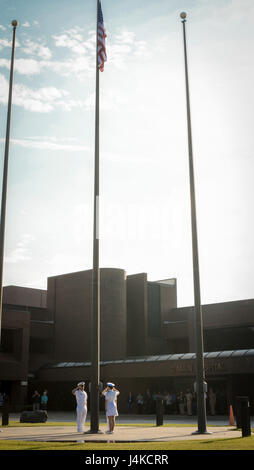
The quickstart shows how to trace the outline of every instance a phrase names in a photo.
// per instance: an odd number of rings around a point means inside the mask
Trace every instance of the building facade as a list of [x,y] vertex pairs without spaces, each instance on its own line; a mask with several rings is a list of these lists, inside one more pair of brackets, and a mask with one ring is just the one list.
[[8,286],[3,288],[3,307],[1,337],[0,350],[0,392],[6,393],[10,399],[12,409],[19,409],[23,407],[27,400],[28,387],[29,381],[33,380],[35,372],[43,365],[48,362],[53,360],[52,352],[53,336],[53,321],[48,317],[47,300],[47,292],[42,290],[26,288],[14,286]]
[[[49,277],[47,291],[10,286],[4,288],[4,300],[2,334],[0,357],[0,390],[10,394],[12,408],[21,409],[31,404],[31,396],[34,390],[48,390],[50,409],[74,409],[74,403],[70,392],[77,381],[85,380],[88,386],[91,374],[91,318],[92,270]],[[104,267],[101,271],[101,379],[104,383],[110,379],[122,390],[119,399],[119,410],[127,412],[127,396],[130,391],[135,397],[139,393],[173,391],[184,391],[188,388],[192,389],[195,381],[195,324],[193,307],[177,308],[177,291],[176,278],[154,282],[148,281],[146,272],[128,276],[124,270]],[[203,306],[204,342],[206,379],[209,387],[215,389],[219,397],[217,408],[218,413],[227,413],[228,404],[233,403],[237,395],[249,395],[253,413],[254,388],[254,299],[213,304]]]

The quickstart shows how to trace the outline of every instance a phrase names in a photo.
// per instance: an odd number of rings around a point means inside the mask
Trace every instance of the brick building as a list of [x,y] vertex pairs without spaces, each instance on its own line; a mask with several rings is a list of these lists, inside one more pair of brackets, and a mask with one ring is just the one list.
[[[4,288],[4,301],[0,358],[0,389],[10,393],[12,408],[22,408],[31,402],[31,395],[35,388],[42,392],[46,388],[49,393],[49,409],[73,409],[73,401],[70,391],[78,380],[84,379],[88,384],[90,377],[91,300],[92,270],[49,277],[47,291],[10,286]],[[113,380],[121,390],[118,406],[122,412],[127,411],[127,395],[130,390],[135,395],[148,389],[156,392],[166,390],[184,390],[188,387],[192,388],[195,380],[195,336],[193,307],[177,308],[177,287],[175,278],[150,283],[144,273],[127,276],[125,270],[106,268],[101,270],[101,381]],[[254,390],[254,299],[213,304],[203,306],[204,339],[206,378],[209,386],[225,397],[224,406],[219,412],[227,412],[226,403],[233,401],[236,395],[247,394],[253,407]]]

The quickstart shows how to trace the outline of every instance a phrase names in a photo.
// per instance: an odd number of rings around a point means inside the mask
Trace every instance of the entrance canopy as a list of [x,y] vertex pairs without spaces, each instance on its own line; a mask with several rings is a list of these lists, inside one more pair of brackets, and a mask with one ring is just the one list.
[[[156,377],[169,376],[173,377],[180,376],[195,376],[195,353],[178,354],[147,356],[130,357],[123,359],[100,361],[102,376],[126,377]],[[248,349],[244,350],[218,351],[204,353],[205,367],[207,375],[222,375],[248,373],[253,373],[254,369],[254,349]],[[83,362],[59,362],[46,365],[40,369],[38,378],[42,380],[65,380],[68,378],[73,379],[73,377],[82,375],[82,368],[86,377],[90,375],[91,361],[85,361]]]

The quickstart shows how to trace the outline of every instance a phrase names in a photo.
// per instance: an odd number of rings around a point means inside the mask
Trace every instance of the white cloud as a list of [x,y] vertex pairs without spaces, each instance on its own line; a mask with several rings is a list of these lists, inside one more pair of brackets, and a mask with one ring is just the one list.
[[[17,139],[11,139],[11,143],[25,148],[35,149],[42,150],[65,151],[80,152],[89,151],[92,149],[85,145],[72,143],[63,139],[58,139],[50,137],[35,137],[37,138]],[[0,138],[0,142],[4,143],[6,139]]]
[[31,26],[29,22],[28,21],[24,23],[23,22],[22,27],[26,27],[27,28]]
[[133,32],[127,31],[123,31],[118,35],[116,37],[116,41],[122,43],[133,44],[135,40],[135,33]]
[[69,49],[74,53],[80,55],[80,54],[84,54],[86,52],[86,48],[84,39],[81,33],[81,29],[77,27],[70,30],[65,31],[63,34],[58,35],[54,35],[52,36],[55,41],[55,45],[58,47],[63,47]]
[[6,47],[11,47],[11,41],[9,41],[5,39],[0,39],[0,50]]
[[[30,75],[39,74],[43,65],[42,62],[32,59],[17,59],[16,58],[14,68],[15,66],[15,72],[16,72],[22,75]],[[5,68],[10,69],[10,60],[2,58],[1,60],[0,58],[0,67],[4,67]]]
[[68,94],[65,90],[60,90],[54,87],[49,87],[41,88],[37,90],[33,90],[18,83],[14,88],[13,95],[13,103],[19,106],[21,106],[30,111],[41,112],[46,112],[53,111],[54,107],[58,105],[58,100],[62,98]]
[[[74,29],[66,31],[62,34],[52,36],[57,47],[62,47],[68,49],[73,55],[72,60],[51,65],[66,73],[68,63],[68,69],[78,74],[81,72],[94,70],[96,39],[95,31],[89,31],[87,40],[85,40],[79,27]],[[126,61],[129,56],[138,56],[147,54],[147,46],[145,41],[136,40],[136,35],[134,32],[125,30],[119,32],[116,36],[112,37],[109,33],[106,43],[107,54],[111,64],[119,69],[124,68]]]
[[26,248],[15,248],[10,254],[5,257],[5,262],[7,263],[11,263],[13,264],[18,263],[21,261],[23,261],[31,259],[31,254],[30,254],[28,249]]
[[[15,72],[21,75],[28,76],[39,75],[42,71],[46,69],[63,76],[68,76],[72,75],[81,80],[85,75],[94,73],[95,65],[95,48],[96,40],[94,31],[89,32],[85,42],[81,28],[75,27],[59,35],[52,36],[57,47],[62,47],[66,48],[71,52],[71,56],[61,61],[51,60],[52,56],[52,52],[46,45],[38,40],[34,41],[27,39],[23,44],[21,50],[24,54],[34,56],[30,58],[17,58],[15,61]],[[83,108],[90,109],[94,107],[94,96],[92,95],[84,101],[72,99],[68,91],[54,86],[48,87],[42,87],[35,90],[21,83],[14,83],[13,98],[13,104],[20,106],[27,110],[34,112],[48,113],[57,108],[68,111],[74,108]],[[124,68],[128,57],[135,58],[135,56],[144,55],[146,48],[146,41],[136,41],[136,35],[131,31],[120,31],[117,35],[108,42],[107,51],[111,65],[121,69]],[[105,110],[117,108],[125,103],[124,99],[114,94],[108,94],[108,96],[104,93],[102,97],[101,108]],[[7,104],[8,88],[8,83],[4,76],[0,74],[0,103]],[[10,65],[10,61],[5,58],[0,58],[0,66],[9,69]],[[5,47],[10,46],[9,41],[3,40],[0,46]]]
[[44,65],[59,73],[67,76],[75,74],[80,79],[81,74],[85,72],[90,73],[94,71],[94,62],[88,54],[83,56],[78,56],[72,59],[60,62],[51,62]]
[[47,60],[51,58],[52,54],[49,48],[43,44],[29,40],[27,40],[25,44],[25,47],[22,49],[25,54],[28,54],[35,55],[43,59]]
[[[21,49],[24,54],[34,56],[31,58],[19,58],[15,60],[15,71],[21,75],[37,75],[46,69],[50,70],[63,76],[69,76],[75,74],[78,79],[82,79],[84,75],[94,73],[95,61],[96,36],[94,31],[90,31],[86,40],[83,35],[81,28],[76,27],[66,31],[61,34],[52,36],[55,42],[56,47],[61,47],[66,49],[72,54],[61,61],[56,60],[52,60],[52,51],[43,43],[37,42],[27,39]],[[122,31],[114,37],[109,36],[107,43],[107,55],[111,65],[119,69],[123,69],[129,57],[138,57],[147,55],[147,45],[145,41],[136,39],[135,33],[130,31]],[[10,61],[6,59],[0,59],[0,67],[10,68]],[[3,38],[0,42],[0,49],[4,47],[10,47],[12,43]]]
[[32,255],[31,248],[28,246],[36,239],[30,234],[24,234],[21,239],[17,244],[16,248],[11,251],[10,251],[9,255],[5,256],[5,261],[6,263],[15,264],[20,262],[21,261],[27,261],[31,259]]
[[110,63],[118,69],[124,69],[127,61],[130,57],[136,57],[142,55],[143,58],[148,55],[146,41],[142,40],[136,40],[136,33],[129,31],[121,31],[118,35],[109,38],[107,48],[107,53]]
[[10,61],[6,59],[0,59],[0,67],[4,67],[8,69],[10,68]]
[[[87,56],[78,56],[74,58],[63,61],[40,60],[32,59],[23,59],[23,58],[15,60],[15,71],[21,75],[37,75],[41,73],[43,69],[47,69],[64,76],[69,76],[75,74],[79,79],[83,73],[90,73],[94,71],[94,59],[86,55]],[[10,61],[6,59],[0,59],[0,67],[10,68]]]
[[5,77],[1,74],[0,75],[0,103],[2,103],[6,104],[7,102],[8,86],[8,82]]
[[[30,75],[39,74],[41,70],[41,65],[39,61],[32,59],[16,59],[15,64],[15,71],[16,71],[20,74],[26,75]],[[7,63],[5,66],[8,67]],[[0,64],[1,66],[1,62],[0,60]]]
[[[44,87],[34,90],[21,84],[16,84],[13,88],[13,104],[20,106],[29,111],[46,113],[52,111],[56,108],[62,108],[60,109],[70,110],[76,107],[81,107],[85,104],[81,101],[74,100],[69,97],[69,92],[65,90],[54,87]],[[8,83],[5,77],[0,74],[0,103],[6,104],[8,95]]]

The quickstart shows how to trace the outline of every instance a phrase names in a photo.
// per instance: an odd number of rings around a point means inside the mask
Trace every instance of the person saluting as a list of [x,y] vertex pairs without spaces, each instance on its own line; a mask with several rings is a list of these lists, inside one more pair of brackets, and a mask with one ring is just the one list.
[[77,408],[76,406],[77,420],[77,432],[84,432],[84,428],[87,414],[87,394],[84,389],[85,387],[85,382],[80,382],[76,385],[78,386],[72,390],[72,394],[76,397]]
[[114,432],[115,421],[115,417],[118,416],[117,403],[117,396],[121,393],[115,388],[115,384],[108,382],[106,387],[102,392],[102,394],[105,398],[105,404],[106,416],[108,419],[109,426],[109,430],[105,432],[110,433],[110,434]]

